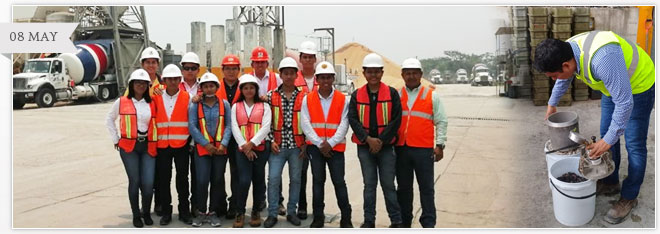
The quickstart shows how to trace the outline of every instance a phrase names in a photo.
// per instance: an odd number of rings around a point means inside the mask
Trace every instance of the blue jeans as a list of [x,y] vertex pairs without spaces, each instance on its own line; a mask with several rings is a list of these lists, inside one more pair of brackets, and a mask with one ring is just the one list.
[[246,210],[246,203],[250,186],[252,184],[253,204],[253,211],[256,211],[257,205],[265,200],[265,166],[270,154],[270,144],[265,142],[265,150],[260,152],[258,151],[253,151],[257,154],[257,158],[253,161],[249,161],[245,154],[237,150],[235,156],[238,173],[239,173],[238,196],[236,200],[237,207],[236,208],[237,214],[244,214]]
[[288,162],[289,168],[289,198],[287,206],[287,215],[296,215],[296,208],[299,197],[301,183],[302,159],[299,158],[300,152],[300,148],[294,148],[290,149],[281,149],[278,155],[272,152],[268,160],[269,171],[267,192],[268,190],[268,216],[277,217],[282,183],[282,171],[286,162]]
[[137,142],[132,152],[128,153],[121,149],[120,150],[120,157],[123,163],[128,179],[128,192],[129,200],[133,216],[136,217],[140,217],[139,196],[139,191],[141,191],[142,197],[142,208],[145,213],[150,213],[155,173],[156,161],[155,157],[151,157],[147,152],[147,142]]
[[370,154],[368,145],[358,145],[358,156],[360,163],[363,177],[364,189],[363,191],[364,201],[363,207],[364,211],[364,222],[375,222],[376,210],[376,190],[379,179],[380,181],[385,200],[386,209],[392,224],[397,224],[402,223],[401,210],[398,202],[396,189],[394,183],[396,171],[396,157],[392,145],[384,145],[381,150],[375,154]]
[[324,200],[325,192],[326,170],[326,163],[328,168],[334,188],[335,194],[340,211],[342,220],[351,220],[352,215],[352,211],[348,196],[347,188],[344,177],[345,175],[345,159],[344,152],[332,151],[333,156],[329,158],[323,157],[318,147],[314,145],[307,145],[307,151],[312,171],[313,199],[312,198],[313,214],[316,217],[324,217],[324,209],[325,205]]
[[412,223],[413,215],[412,211],[413,207],[413,199],[414,195],[413,184],[414,179],[416,176],[419,188],[422,211],[419,220],[423,228],[433,228],[436,223],[436,210],[434,200],[434,161],[432,148],[421,148],[415,147],[404,146],[400,147],[396,147],[397,161],[397,173],[396,177],[398,186],[397,191],[398,199],[401,209],[403,223],[409,225]]
[[[628,153],[628,175],[622,184],[621,193],[622,197],[629,200],[635,199],[638,195],[645,173],[647,157],[647,136],[649,127],[650,115],[654,105],[655,93],[655,89],[653,85],[650,89],[642,93],[633,95],[634,106],[626,127],[624,134],[626,142],[626,149]],[[615,105],[610,97],[603,95],[601,101],[602,110],[601,111],[601,117],[600,132],[602,138],[605,134],[610,126]],[[607,184],[615,184],[619,182],[619,171],[621,156],[620,147],[620,143],[618,140],[611,148],[612,154],[612,158],[615,163],[615,168],[614,172],[602,181]]]
[[219,216],[219,212],[226,211],[227,204],[226,200],[224,176],[228,157],[227,155],[205,156],[200,157],[195,151],[194,161],[197,169],[192,173],[196,175],[196,187],[197,191],[195,191],[197,205],[196,203],[195,206],[199,211],[205,213],[207,210],[207,200],[209,192],[209,182],[210,184],[210,200],[208,208],[209,212],[216,212]]

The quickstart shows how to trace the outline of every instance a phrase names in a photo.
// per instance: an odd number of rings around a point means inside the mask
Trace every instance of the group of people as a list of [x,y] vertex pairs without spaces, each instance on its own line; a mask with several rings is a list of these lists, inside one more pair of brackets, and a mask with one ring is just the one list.
[[[186,53],[179,66],[170,63],[159,74],[160,56],[154,48],[146,48],[141,55],[142,69],[135,70],[130,76],[126,94],[114,102],[105,122],[128,175],[128,191],[134,226],[154,225],[151,216],[152,195],[155,201],[154,212],[161,217],[160,225],[170,224],[172,217],[171,193],[172,161],[175,165],[179,220],[197,228],[208,222],[213,227],[221,226],[221,218],[234,219],[233,228],[244,227],[246,221],[254,228],[262,225],[261,211],[268,208],[263,227],[273,227],[281,214],[293,225],[301,226],[301,219],[307,219],[307,177],[310,166],[312,174],[312,228],[322,228],[325,222],[324,207],[326,169],[330,175],[341,214],[340,228],[353,228],[351,206],[345,179],[345,154],[348,126],[354,130],[350,140],[356,144],[364,184],[363,197],[364,219],[361,228],[374,228],[376,219],[376,187],[380,181],[391,228],[412,226],[413,177],[417,177],[422,211],[419,221],[422,227],[434,227],[436,223],[434,196],[434,163],[442,159],[446,141],[447,119],[438,94],[432,88],[421,85],[422,65],[417,59],[411,58],[403,61],[401,74],[406,86],[398,90],[381,82],[384,65],[382,57],[374,53],[364,56],[362,68],[368,83],[348,97],[333,87],[335,72],[333,65],[327,62],[316,63],[316,44],[306,41],[299,47],[301,68],[293,58],[287,57],[280,62],[277,73],[268,70],[269,56],[264,47],[256,47],[252,52],[251,61],[252,73],[240,75],[241,65],[238,56],[230,54],[222,59],[222,80],[212,73],[203,73],[199,79],[200,63],[197,54]],[[288,203],[282,193],[282,171],[287,163],[289,176]],[[252,186],[252,206],[249,222],[246,217],[246,205],[250,186]],[[228,161],[230,172],[230,198],[225,189],[225,170]],[[115,123],[119,117],[119,129]]]

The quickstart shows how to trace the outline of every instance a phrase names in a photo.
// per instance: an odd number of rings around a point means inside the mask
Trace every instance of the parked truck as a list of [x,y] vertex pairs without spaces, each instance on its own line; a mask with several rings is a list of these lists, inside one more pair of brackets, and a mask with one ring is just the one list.
[[468,84],[467,70],[461,68],[456,71],[457,83],[462,84]]
[[442,84],[443,82],[443,78],[440,71],[436,69],[433,69],[429,72],[430,80],[433,84]]
[[471,76],[471,85],[474,86],[478,86],[480,85],[485,86],[489,86],[493,85],[494,81],[493,77],[490,74],[490,72],[488,68],[485,64],[480,63],[473,65]]

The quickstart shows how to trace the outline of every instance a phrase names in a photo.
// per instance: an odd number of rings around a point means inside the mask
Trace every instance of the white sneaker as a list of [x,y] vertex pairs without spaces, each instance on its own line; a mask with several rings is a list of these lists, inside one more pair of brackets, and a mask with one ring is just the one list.
[[198,212],[196,216],[196,217],[193,218],[192,225],[194,227],[201,227],[203,225],[205,218],[206,220],[207,215],[205,213],[199,212]]

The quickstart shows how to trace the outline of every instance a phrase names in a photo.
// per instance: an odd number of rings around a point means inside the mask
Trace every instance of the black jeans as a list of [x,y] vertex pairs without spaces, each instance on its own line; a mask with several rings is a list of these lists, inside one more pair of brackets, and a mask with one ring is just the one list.
[[413,180],[416,175],[420,193],[420,201],[422,209],[422,213],[419,220],[423,228],[431,228],[435,227],[436,221],[436,210],[434,202],[434,161],[432,148],[421,148],[404,146],[402,147],[396,147],[397,161],[396,175],[398,187],[397,191],[398,199],[401,209],[402,220],[404,224],[411,224],[413,216],[412,211],[414,193],[413,188]]
[[147,154],[147,141],[136,143],[133,151],[129,153],[126,152],[122,149],[120,149],[120,157],[123,163],[128,179],[128,192],[129,200],[133,216],[136,217],[140,217],[139,196],[140,190],[142,195],[142,208],[144,213],[150,213],[151,202],[153,193],[154,169],[155,171],[156,158]]
[[197,179],[196,172],[196,165],[194,160],[196,153],[196,147],[195,145],[191,145],[190,144],[192,141],[192,137],[189,137],[187,145],[190,145],[188,152],[190,159],[190,192],[190,199],[189,197],[191,207],[190,208],[191,212],[192,211],[196,210],[197,191],[196,187],[197,187],[196,177]]
[[237,150],[235,156],[238,169],[238,173],[240,173],[239,180],[239,190],[237,199],[237,214],[244,214],[246,210],[246,202],[250,185],[252,185],[253,203],[253,210],[256,210],[257,205],[265,200],[266,187],[265,182],[265,166],[270,154],[270,144],[266,143],[265,151],[253,151],[257,154],[257,158],[253,161],[249,161],[245,154]]
[[178,208],[179,214],[190,214],[190,209],[189,196],[190,196],[188,179],[189,165],[188,144],[180,148],[173,148],[169,147],[163,149],[159,148],[156,160],[157,167],[159,172],[158,187],[156,191],[159,195],[160,200],[160,204],[163,208],[162,215],[172,215],[172,207],[171,202],[172,198],[170,188],[170,184],[172,176],[172,163],[173,159],[176,167],[176,187],[179,201]]
[[[229,164],[230,178],[230,184],[231,196],[227,198],[228,203],[230,208],[236,210],[237,206],[236,202],[236,198],[239,192],[239,178],[238,167],[236,161],[236,155],[238,151],[238,147],[236,142],[232,137],[228,145],[227,150],[228,160]],[[221,211],[215,211],[219,214],[221,214]],[[224,177],[222,181],[224,187]],[[224,190],[227,195],[226,190],[222,189]]]
[[313,188],[313,213],[315,217],[324,217],[324,198],[325,192],[324,190],[326,178],[326,164],[327,164],[334,187],[335,193],[340,210],[342,219],[351,219],[351,214],[352,210],[349,202],[346,183],[344,179],[345,171],[345,158],[343,152],[332,151],[333,156],[329,158],[323,157],[318,147],[309,144],[307,151],[311,157],[310,162],[312,170]]
[[305,210],[306,212],[307,207],[306,190],[307,178],[309,165],[310,163],[309,157],[309,153],[307,153],[307,157],[302,160],[302,161],[301,184],[299,196],[298,210]]

